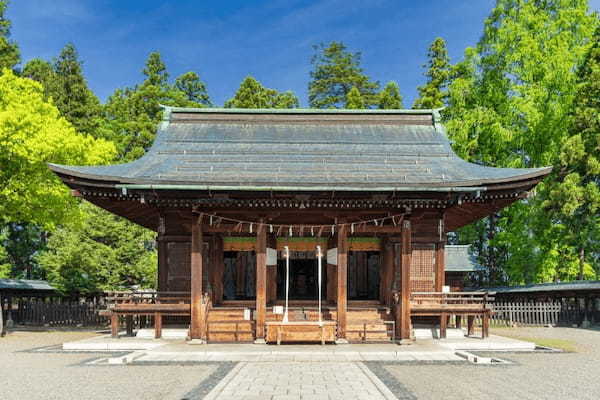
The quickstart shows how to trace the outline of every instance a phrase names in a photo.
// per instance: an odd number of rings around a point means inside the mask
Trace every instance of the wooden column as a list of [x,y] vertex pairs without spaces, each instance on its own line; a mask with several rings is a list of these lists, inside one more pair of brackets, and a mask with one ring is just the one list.
[[212,255],[212,268],[211,281],[213,288],[213,300],[214,304],[220,304],[223,299],[223,288],[224,262],[223,239],[220,234],[214,234],[212,241],[211,251]]
[[168,291],[168,242],[164,238],[163,234],[159,234],[157,240],[158,264],[158,291]]
[[436,244],[435,267],[435,292],[441,292],[445,283],[445,241],[441,241]]
[[403,221],[402,230],[401,266],[401,290],[400,321],[398,321],[400,328],[400,337],[401,341],[411,341],[411,324],[410,295],[411,289],[410,272],[412,253],[412,234],[411,221],[407,219]]
[[203,238],[200,219],[194,216],[191,228],[191,314],[190,339],[195,340],[203,340],[205,335],[205,323],[204,308],[202,304],[203,290],[202,284],[203,276]]
[[[326,264],[327,272],[326,295],[327,303],[331,304],[335,304],[337,300],[337,273],[336,266],[332,264]],[[332,249],[336,247],[335,241],[331,238],[329,238],[327,248],[324,255],[325,259],[327,258],[327,250]]]
[[[268,265],[267,268],[267,304],[272,303],[276,301],[277,297],[277,265]],[[267,234],[267,245],[269,248],[276,249],[276,237],[272,234]]]
[[382,243],[382,263],[380,271],[380,301],[387,305],[391,305],[391,293],[393,280],[394,266],[394,258],[393,245],[388,238],[383,238]]
[[338,341],[342,342],[346,341],[347,313],[347,263],[348,243],[346,226],[340,225],[337,237],[337,247],[338,251],[337,258],[337,323]]
[[266,226],[260,223],[257,228],[256,255],[256,342],[261,343],[265,343],[265,331],[266,309],[266,286],[267,272],[266,261]]

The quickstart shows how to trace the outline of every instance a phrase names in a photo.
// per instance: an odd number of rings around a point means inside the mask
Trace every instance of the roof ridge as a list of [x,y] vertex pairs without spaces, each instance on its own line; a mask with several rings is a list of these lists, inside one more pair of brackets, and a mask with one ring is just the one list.
[[259,109],[241,108],[206,107],[202,108],[184,107],[176,107],[159,104],[164,109],[166,114],[177,113],[212,113],[235,114],[326,114],[379,114],[412,115],[434,115],[439,110],[429,109],[322,109],[308,108],[274,109],[267,109],[263,108]]

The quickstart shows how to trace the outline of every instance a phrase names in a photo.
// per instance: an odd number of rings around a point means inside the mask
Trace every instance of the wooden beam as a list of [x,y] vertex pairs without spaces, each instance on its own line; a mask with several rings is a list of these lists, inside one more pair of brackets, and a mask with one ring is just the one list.
[[435,267],[435,292],[442,292],[443,287],[445,284],[445,241],[441,241],[436,244]]
[[261,343],[265,343],[266,301],[266,284],[267,274],[266,243],[267,245],[266,229],[265,225],[260,224],[257,228],[256,257],[256,342]]
[[399,321],[400,325],[400,337],[401,341],[411,341],[411,317],[410,302],[411,290],[410,273],[412,257],[412,232],[411,221],[408,219],[404,219],[402,227],[401,272],[401,311],[400,315],[401,321]]
[[338,341],[342,342],[346,342],[347,314],[347,274],[348,248],[347,227],[342,225],[341,225],[337,234],[337,247],[338,251],[337,258],[337,321]]
[[205,336],[205,323],[204,308],[202,304],[203,290],[202,284],[203,276],[203,239],[200,219],[191,225],[192,234],[191,249],[191,316],[190,339],[195,340],[203,340]]

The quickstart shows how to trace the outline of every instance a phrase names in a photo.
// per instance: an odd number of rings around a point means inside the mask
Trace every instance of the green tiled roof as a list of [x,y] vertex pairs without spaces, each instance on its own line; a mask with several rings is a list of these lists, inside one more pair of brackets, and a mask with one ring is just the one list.
[[34,280],[12,279],[0,279],[0,291],[6,290],[9,291],[55,291],[56,289],[50,285],[46,281],[40,280]]
[[470,245],[445,245],[445,272],[473,272],[481,270],[482,266],[478,265],[475,259],[469,252]]
[[452,150],[435,110],[263,110],[166,108],[163,121],[158,130],[154,144],[144,156],[133,162],[118,165],[85,167],[50,165],[51,169],[60,174],[98,181],[109,182],[117,187],[166,189],[231,190],[378,190],[382,191],[473,190],[486,190],[485,186],[546,176],[550,168],[521,169],[485,167],[461,160]]

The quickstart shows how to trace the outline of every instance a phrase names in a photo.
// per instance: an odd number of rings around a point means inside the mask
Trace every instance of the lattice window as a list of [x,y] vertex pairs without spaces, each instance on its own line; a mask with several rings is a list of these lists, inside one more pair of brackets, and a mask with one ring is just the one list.
[[434,291],[435,289],[435,246],[426,244],[413,244],[412,253],[412,257],[410,274],[411,286],[411,290],[419,292]]

